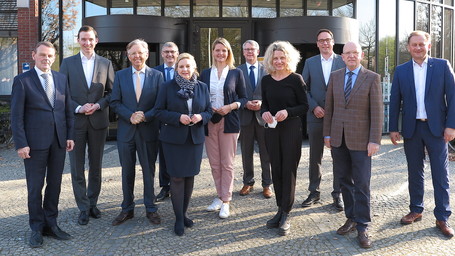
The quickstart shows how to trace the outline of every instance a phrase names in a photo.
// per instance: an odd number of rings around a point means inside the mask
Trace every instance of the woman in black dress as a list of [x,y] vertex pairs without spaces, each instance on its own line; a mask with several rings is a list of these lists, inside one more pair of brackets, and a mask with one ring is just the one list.
[[279,234],[284,236],[288,234],[290,229],[289,216],[294,200],[297,168],[301,157],[301,146],[302,142],[301,121],[299,116],[303,116],[308,111],[308,106],[304,82],[301,75],[294,73],[297,65],[300,60],[300,53],[288,42],[280,41],[276,41],[267,48],[264,58],[264,66],[269,74],[262,79],[262,101],[261,112],[268,128],[265,132],[267,150],[269,154],[271,163],[272,175],[278,209],[277,213],[272,219],[267,222],[267,227],[271,228],[275,228],[279,227]]
[[170,185],[172,194],[171,198],[176,219],[174,231],[178,236],[184,235],[184,227],[191,227],[194,223],[187,215],[187,211],[193,188],[195,175],[199,174],[205,137],[204,126],[210,119],[212,115],[212,110],[210,102],[210,95],[206,84],[197,80],[196,64],[193,56],[187,53],[183,53],[178,56],[176,67],[176,74],[174,79],[167,82],[160,89],[155,109],[155,115],[163,124],[161,129],[159,138],[162,143],[167,169],[171,179]]

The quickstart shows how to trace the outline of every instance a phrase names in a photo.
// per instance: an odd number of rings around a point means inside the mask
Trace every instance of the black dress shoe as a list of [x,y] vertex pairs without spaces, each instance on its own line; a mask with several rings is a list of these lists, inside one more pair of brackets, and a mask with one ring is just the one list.
[[81,211],[78,219],[78,224],[81,225],[87,225],[89,221],[89,216],[87,211]]
[[156,201],[159,202],[157,201],[162,201],[166,198],[170,196],[169,188],[167,188],[163,187],[160,192],[156,197]]
[[281,208],[278,208],[278,212],[276,214],[272,219],[268,220],[266,224],[267,228],[278,228],[280,223],[282,213]]
[[306,200],[300,205],[305,208],[305,207],[309,207],[314,204],[320,201],[320,194],[318,193],[310,193],[310,194]]
[[184,226],[187,227],[193,227],[194,225],[194,224],[193,220],[189,219],[188,217],[184,217]]
[[32,231],[29,241],[29,245],[31,248],[35,248],[42,247],[43,243],[43,239],[42,232],[40,231]]
[[333,206],[339,211],[343,211],[344,209],[344,204],[341,197],[334,197],[333,202]]
[[96,219],[101,218],[101,212],[96,206],[92,206],[94,207],[91,207],[89,213],[91,218],[92,217]]
[[152,224],[159,224],[161,223],[161,219],[158,213],[156,212],[148,212],[147,211],[146,216]]
[[177,236],[183,236],[184,232],[184,225],[181,224],[183,223],[178,223],[176,222],[174,226],[174,231]]
[[115,226],[119,225],[125,222],[126,220],[131,219],[134,217],[134,211],[123,212],[123,211],[112,221],[112,225]]
[[43,230],[43,236],[49,236],[54,238],[58,240],[69,240],[72,238],[71,235],[70,235],[62,230],[56,225],[57,226],[49,227],[45,227]]
[[279,229],[279,233],[281,236],[285,236],[289,234],[290,232],[290,228],[289,213],[283,212],[282,213],[280,221]]

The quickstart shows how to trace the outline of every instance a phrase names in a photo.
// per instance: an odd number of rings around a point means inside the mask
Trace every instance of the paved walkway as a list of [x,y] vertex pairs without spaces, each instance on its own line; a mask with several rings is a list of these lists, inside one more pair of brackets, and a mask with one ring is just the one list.
[[[371,185],[372,193],[372,224],[370,228],[373,244],[371,249],[362,249],[357,246],[356,232],[341,237],[334,231],[345,222],[344,214],[336,211],[331,206],[331,185],[332,181],[330,152],[326,150],[323,162],[323,169],[327,170],[322,182],[321,203],[310,208],[301,208],[300,203],[307,197],[308,175],[308,143],[304,142],[302,148],[302,156],[297,176],[296,201],[291,217],[291,235],[284,237],[279,236],[276,229],[267,229],[264,224],[276,211],[275,200],[262,198],[260,186],[249,196],[242,197],[237,194],[242,185],[241,155],[236,156],[235,167],[236,171],[232,207],[232,216],[224,220],[219,219],[216,213],[209,213],[204,210],[215,196],[215,190],[207,158],[203,159],[201,173],[195,178],[195,189],[188,214],[195,220],[195,227],[186,230],[184,237],[176,237],[173,232],[174,217],[170,200],[159,203],[159,212],[162,217],[162,225],[151,225],[146,218],[142,200],[142,180],[141,171],[137,171],[136,184],[136,205],[135,218],[115,227],[110,224],[114,217],[119,213],[122,196],[121,189],[121,171],[115,142],[108,142],[105,148],[102,191],[99,201],[99,207],[103,214],[101,219],[90,219],[88,226],[79,226],[76,221],[79,213],[73,198],[68,160],[64,173],[60,203],[59,226],[75,238],[68,241],[59,241],[45,237],[43,248],[29,249],[28,240],[30,233],[28,224],[26,186],[23,165],[12,149],[0,148],[0,255],[419,255],[455,255],[455,239],[446,239],[435,226],[432,210],[434,206],[433,191],[427,166],[425,203],[428,207],[424,212],[423,221],[403,227],[398,221],[408,210],[407,175],[405,160],[402,145],[394,147],[385,136],[380,153],[374,157]],[[259,158],[255,155],[255,167],[259,168]],[[451,205],[455,205],[455,196],[452,191]],[[452,185],[455,180],[455,176],[453,171],[451,175]],[[454,171],[454,163],[450,162],[450,167]],[[451,222],[455,227],[455,218]]]

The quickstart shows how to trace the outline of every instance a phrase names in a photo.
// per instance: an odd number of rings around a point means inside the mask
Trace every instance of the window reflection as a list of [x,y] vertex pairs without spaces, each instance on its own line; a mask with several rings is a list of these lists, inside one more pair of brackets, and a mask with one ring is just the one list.
[[442,58],[442,11],[443,11],[442,7],[438,6],[434,6],[432,7],[431,28],[431,39],[432,37],[431,55],[434,57]]
[[13,79],[17,74],[17,38],[0,38],[0,60],[1,58],[0,67],[0,95],[10,95],[12,87]]
[[190,0],[173,0],[169,1],[165,1],[165,16],[172,17],[190,17]]
[[281,17],[292,16],[303,16],[303,1],[299,0],[281,0],[280,3],[280,15]]
[[444,12],[444,58],[449,60],[452,64],[453,67],[453,64],[453,35],[453,10],[446,8]]
[[407,39],[409,35],[414,29],[414,2],[409,1],[405,0],[400,0],[399,13],[400,20],[399,21],[399,41],[398,58],[399,64],[405,63],[412,58],[407,50]]
[[454,2],[453,0],[444,0],[444,4],[448,5],[453,6]]
[[107,7],[106,9],[107,4],[106,0],[85,0],[85,17],[98,16],[103,15],[107,15]]
[[193,10],[193,16],[196,17],[219,17],[219,10],[220,6],[218,0],[194,0],[193,3],[194,3]]
[[60,36],[59,21],[60,23],[59,16],[59,8],[54,8],[59,6],[59,0],[42,0],[41,3],[41,41],[48,41],[53,43],[56,49],[56,57],[55,61],[52,66],[52,70],[59,70],[59,40]]
[[416,28],[417,30],[421,30],[427,32],[429,31],[429,4],[419,3],[415,3],[417,4],[416,9],[417,7],[416,24]]
[[376,61],[375,57],[376,53],[376,17],[375,0],[366,0],[362,1],[357,1],[357,11],[358,15],[357,18],[359,22],[359,41],[362,47],[364,54],[364,62],[361,64],[368,69],[375,71],[376,69]]
[[207,68],[211,66],[211,56],[212,52],[211,47],[212,43],[218,36],[219,32],[218,28],[200,28],[200,59],[198,62],[198,66],[200,70],[206,69]]
[[307,15],[310,16],[327,16],[329,15],[328,4],[328,0],[311,0],[307,1]]
[[111,2],[111,6],[110,13],[114,15],[117,14],[133,14],[133,0],[110,0]]
[[252,17],[257,18],[274,18],[277,16],[276,11],[276,1],[253,0],[252,0]]
[[224,1],[223,4],[223,14],[222,12],[223,17],[248,17],[248,1],[240,0],[232,0],[230,1]]
[[[333,16],[344,17],[348,17],[352,18],[354,16],[354,12],[353,10],[354,6],[353,4],[353,0],[337,0],[333,1]],[[369,6],[371,7],[374,6],[374,2],[373,4]]]
[[140,15],[146,15],[161,16],[161,0],[138,0],[137,10],[137,14]]
[[64,1],[63,10],[63,42],[63,58],[71,56],[79,52],[79,46],[77,42],[77,35],[78,31],[81,26],[82,18],[82,5],[80,5],[78,1]]
[[241,33],[241,28],[223,28],[223,37],[230,43],[236,66],[240,64],[241,62],[242,51],[241,46],[242,48]]

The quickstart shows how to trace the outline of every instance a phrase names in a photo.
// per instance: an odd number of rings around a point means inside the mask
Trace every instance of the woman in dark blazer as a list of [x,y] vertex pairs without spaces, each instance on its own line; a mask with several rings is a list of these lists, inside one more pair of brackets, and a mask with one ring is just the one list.
[[203,71],[200,79],[209,86],[211,102],[214,114],[211,120],[208,124],[208,135],[206,139],[206,149],[209,162],[211,166],[212,174],[217,192],[217,196],[206,210],[211,211],[220,210],[219,217],[226,218],[230,216],[229,205],[232,198],[232,194],[234,177],[234,167],[233,163],[237,147],[237,141],[240,129],[240,125],[238,109],[246,104],[247,100],[244,77],[242,71],[234,67],[234,58],[230,44],[225,38],[217,38],[212,45],[212,67]]
[[308,111],[308,106],[305,88],[305,84],[301,75],[295,73],[297,65],[300,60],[300,53],[288,42],[280,41],[276,41],[267,48],[264,58],[264,66],[269,74],[262,78],[262,102],[261,109],[262,117],[269,128],[265,130],[266,145],[270,158],[273,181],[278,209],[277,213],[271,220],[267,221],[267,228],[279,228],[279,234],[284,236],[290,232],[290,224],[288,216],[294,202],[297,169],[301,155],[302,134],[301,129],[301,121],[299,117],[304,115]]
[[170,187],[172,192],[171,198],[176,219],[174,231],[178,236],[184,235],[184,227],[190,227],[194,224],[192,220],[187,217],[187,210],[193,189],[194,181],[194,176],[200,172],[200,168],[205,137],[204,129],[204,125],[208,123],[212,115],[212,110],[210,102],[210,97],[207,85],[197,80],[196,63],[193,56],[187,53],[183,53],[178,56],[176,67],[176,74],[174,79],[167,82],[161,87],[155,109],[155,116],[163,123],[159,137],[162,143],[167,169],[171,179]]

